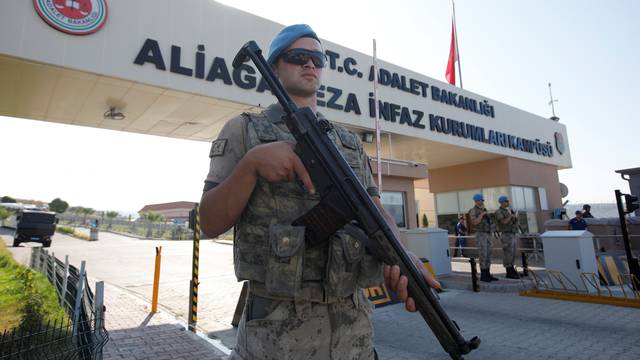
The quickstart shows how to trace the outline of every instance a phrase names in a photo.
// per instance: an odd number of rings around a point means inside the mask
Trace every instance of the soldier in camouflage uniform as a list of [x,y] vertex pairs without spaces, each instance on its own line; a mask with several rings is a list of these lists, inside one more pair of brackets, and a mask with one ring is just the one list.
[[500,204],[500,208],[495,212],[496,224],[496,230],[500,233],[503,251],[503,264],[507,273],[506,278],[519,279],[519,276],[514,267],[517,241],[516,235],[517,225],[516,226],[517,219],[516,215],[509,207],[509,200],[507,196],[500,196],[498,200]]
[[[407,310],[415,312],[415,302],[407,295],[407,278],[400,275],[399,266],[385,267],[365,251],[366,235],[358,228],[349,224],[324,243],[312,245],[305,241],[305,228],[290,224],[318,203],[319,197],[303,164],[293,151],[294,140],[281,117],[284,113],[280,105],[274,104],[261,113],[247,113],[230,120],[213,143],[210,152],[211,163],[201,203],[201,219],[203,231],[213,238],[235,225],[234,266],[238,280],[249,280],[249,293],[238,329],[237,344],[231,359],[375,359],[371,318],[372,306],[364,294],[363,288],[378,285],[384,280],[406,303]],[[308,25],[293,25],[283,29],[272,42],[267,60],[294,102],[300,107],[307,106],[316,111],[316,93],[320,85],[324,56],[318,37]],[[395,222],[382,208],[377,187],[373,180],[369,163],[358,136],[335,123],[330,136],[397,234]],[[424,271],[425,278],[433,286],[440,286]]]
[[480,280],[485,282],[496,281],[499,279],[490,274],[492,248],[491,225],[491,221],[487,210],[484,206],[484,199],[482,194],[478,193],[472,197],[475,203],[474,207],[470,209],[468,213],[471,221],[475,229],[476,235],[476,246],[478,247],[479,255],[479,260],[481,272],[481,276]]

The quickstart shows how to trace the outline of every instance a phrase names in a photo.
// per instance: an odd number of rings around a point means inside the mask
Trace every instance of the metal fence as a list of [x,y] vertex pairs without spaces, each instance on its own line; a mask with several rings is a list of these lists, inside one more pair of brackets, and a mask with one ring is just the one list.
[[[193,236],[192,231],[187,226],[170,223],[151,223],[143,220],[131,221],[116,219],[105,219],[99,221],[99,229],[145,238],[175,240],[191,240]],[[60,224],[70,226],[91,226],[88,224],[96,219],[94,218],[86,218],[65,213],[60,215]]]
[[95,282],[95,294],[91,291],[85,269],[85,261],[81,262],[80,269],[70,264],[67,255],[64,262],[40,247],[32,248],[31,268],[43,274],[55,288],[61,305],[67,316],[66,318],[45,323],[39,322],[28,327],[23,326],[0,334],[0,360],[17,359],[33,360],[48,359],[63,359],[102,360],[102,349],[109,339],[104,322],[104,282]]
[[[528,234],[517,234],[517,250],[521,252],[527,253],[530,258],[534,261],[540,261],[544,259],[544,255],[543,251],[542,242],[539,234],[533,233]],[[458,236],[454,235],[448,235],[449,243],[449,247],[452,255],[457,252],[460,253],[464,253],[474,257],[478,257],[478,247],[475,240],[475,235]],[[492,254],[502,252],[502,245],[499,233],[495,232],[491,234],[493,241]],[[465,246],[461,246],[457,244],[457,239],[464,239]]]

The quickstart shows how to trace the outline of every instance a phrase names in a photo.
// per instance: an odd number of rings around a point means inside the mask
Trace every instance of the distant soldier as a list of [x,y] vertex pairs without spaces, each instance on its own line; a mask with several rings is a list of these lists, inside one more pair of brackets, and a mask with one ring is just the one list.
[[509,209],[509,200],[507,196],[500,196],[498,200],[500,204],[500,208],[495,212],[496,224],[496,230],[500,233],[503,250],[503,264],[506,270],[506,277],[512,279],[518,279],[520,278],[514,267],[515,255],[517,250],[516,245],[517,240],[516,236],[517,226],[517,217],[513,210]]
[[590,210],[591,210],[591,206],[588,204],[584,204],[583,207],[582,218],[594,218]]
[[478,193],[473,196],[475,206],[469,210],[470,221],[475,229],[476,235],[476,241],[479,252],[479,259],[481,272],[481,276],[480,280],[485,282],[496,281],[499,279],[491,275],[490,272],[492,246],[491,229],[491,221],[487,210],[484,206],[484,199],[482,194]]

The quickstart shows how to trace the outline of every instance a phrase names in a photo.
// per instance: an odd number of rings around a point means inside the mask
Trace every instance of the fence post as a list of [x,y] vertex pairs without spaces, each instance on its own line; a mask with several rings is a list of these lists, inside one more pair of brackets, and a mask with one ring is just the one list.
[[33,269],[37,268],[36,267],[36,259],[38,248],[36,247],[32,247],[31,250],[30,267]]
[[55,252],[52,252],[51,259],[52,257],[52,267],[51,265],[52,273],[52,277],[50,282],[53,284],[56,289],[57,289],[57,285],[56,280],[57,282],[56,271],[56,261]]
[[44,273],[44,269],[46,265],[47,257],[47,250],[41,249],[40,254],[39,267],[39,271],[40,273]]
[[39,265],[40,255],[40,251],[41,251],[40,247],[37,247],[33,248],[33,254],[34,256],[32,269],[35,271],[38,271]]
[[[100,281],[95,284],[94,309],[94,313],[95,325],[94,334],[95,338],[98,342],[98,344],[102,344],[103,339],[100,330],[104,325],[103,323],[104,319],[104,281]],[[94,360],[102,360],[103,357],[102,346],[97,346],[96,351],[94,355]]]
[[73,337],[76,338],[78,329],[78,324],[80,312],[80,309],[82,301],[84,281],[85,271],[85,267],[86,263],[83,259],[81,262],[81,268],[79,273],[79,277],[77,287],[74,307],[73,310]]
[[480,287],[478,282],[477,273],[476,263],[475,258],[471,257],[469,260],[471,267],[472,286],[472,290],[475,292],[479,292],[480,291]]
[[523,276],[528,276],[528,267],[527,254],[523,251],[522,253],[521,251],[522,262],[523,272]]
[[48,268],[48,250],[43,250],[41,253],[40,272],[41,273],[46,276],[47,276],[46,271],[47,266]]
[[63,308],[66,297],[67,293],[67,289],[69,273],[69,256],[65,254],[65,264],[63,282],[62,293],[60,299],[60,304]]

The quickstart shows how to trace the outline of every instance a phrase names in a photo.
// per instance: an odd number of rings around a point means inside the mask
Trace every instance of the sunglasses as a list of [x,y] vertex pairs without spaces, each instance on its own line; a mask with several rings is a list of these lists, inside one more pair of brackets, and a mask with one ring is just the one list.
[[283,61],[290,64],[299,65],[303,65],[307,64],[310,58],[316,68],[324,68],[326,59],[325,56],[322,52],[318,51],[314,51],[300,48],[294,48],[282,53],[281,57]]

